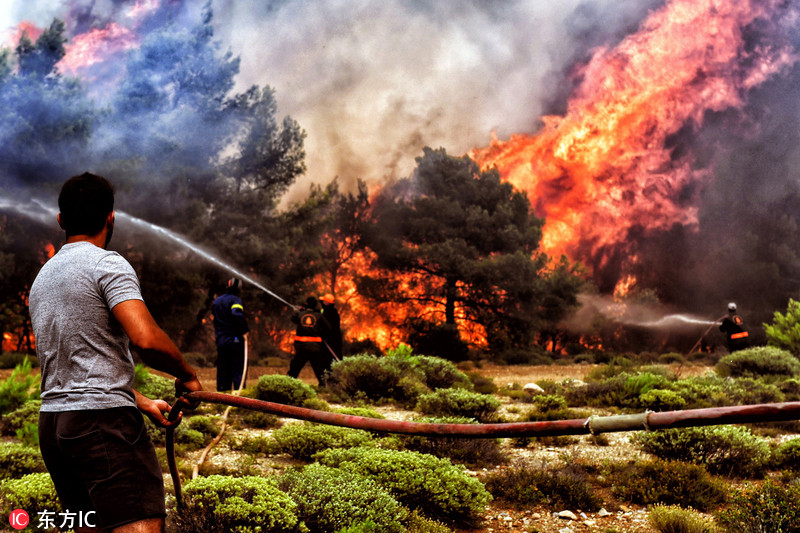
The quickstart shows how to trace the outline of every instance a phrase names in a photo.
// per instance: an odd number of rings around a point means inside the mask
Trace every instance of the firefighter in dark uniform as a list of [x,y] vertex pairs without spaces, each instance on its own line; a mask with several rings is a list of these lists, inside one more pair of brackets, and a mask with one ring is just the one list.
[[342,354],[342,342],[341,321],[339,313],[335,306],[335,297],[331,294],[326,294],[319,298],[322,305],[322,314],[330,326],[330,334],[328,338],[324,339],[327,343],[329,348],[333,353],[337,360],[341,360]]
[[217,391],[225,391],[238,390],[242,381],[244,370],[245,346],[245,336],[250,330],[244,315],[244,309],[240,296],[242,281],[237,278],[232,278],[227,282],[226,291],[212,302],[212,309],[217,349],[217,359],[216,363],[217,373]]
[[295,354],[290,363],[288,375],[297,378],[306,363],[310,362],[316,377],[320,385],[325,385],[326,375],[332,364],[333,357],[322,341],[330,335],[330,327],[328,323],[319,311],[319,301],[311,295],[292,317],[292,322],[297,324],[294,342]]
[[727,345],[730,353],[749,347],[749,334],[744,324],[742,317],[737,314],[737,307],[735,303],[728,304],[728,316],[723,319],[719,328],[727,337]]

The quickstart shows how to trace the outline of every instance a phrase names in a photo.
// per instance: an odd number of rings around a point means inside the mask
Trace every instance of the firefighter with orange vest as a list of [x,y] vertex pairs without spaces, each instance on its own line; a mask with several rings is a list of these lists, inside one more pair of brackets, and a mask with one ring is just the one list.
[[727,343],[729,352],[731,353],[748,347],[749,343],[749,334],[744,324],[742,317],[737,314],[737,307],[735,303],[731,302],[728,306],[728,316],[723,319],[719,328],[727,337]]
[[294,341],[295,355],[291,360],[288,375],[297,378],[306,363],[310,362],[316,377],[320,385],[324,385],[334,357],[324,344],[323,339],[328,338],[331,330],[330,326],[319,310],[319,301],[311,295],[292,317],[292,322],[297,323]]

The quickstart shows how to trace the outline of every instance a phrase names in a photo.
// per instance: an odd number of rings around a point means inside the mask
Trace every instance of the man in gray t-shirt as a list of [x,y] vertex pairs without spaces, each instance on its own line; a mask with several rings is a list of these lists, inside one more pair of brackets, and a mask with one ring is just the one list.
[[138,278],[130,264],[121,255],[106,250],[114,227],[113,188],[104,178],[87,173],[67,180],[60,193],[58,222],[66,234],[66,244],[43,266],[30,289],[29,304],[41,372],[40,448],[65,512],[79,513],[85,520],[76,532],[110,530],[116,533],[163,533],[165,512],[163,478],[153,446],[147,434],[140,411],[159,424],[165,425],[169,406],[162,400],[147,398],[134,390],[134,365],[128,343],[134,344],[147,365],[175,376],[180,390],[202,390],[194,370],[188,365],[175,345],[154,321],[142,299]]

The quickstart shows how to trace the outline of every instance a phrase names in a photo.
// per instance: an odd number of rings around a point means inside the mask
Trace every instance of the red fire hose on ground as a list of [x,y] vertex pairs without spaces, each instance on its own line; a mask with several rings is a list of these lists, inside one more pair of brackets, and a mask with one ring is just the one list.
[[174,450],[174,432],[181,411],[192,408],[201,402],[207,402],[263,412],[285,417],[338,426],[384,433],[397,433],[433,437],[488,438],[533,437],[591,434],[595,435],[603,433],[743,423],[800,420],[800,402],[792,402],[661,412],[648,411],[643,413],[553,421],[479,424],[452,424],[420,423],[372,418],[322,411],[208,391],[186,393],[176,401],[169,414],[169,425],[166,435],[166,450],[169,469],[173,481],[178,508],[183,508],[180,478],[175,461]]

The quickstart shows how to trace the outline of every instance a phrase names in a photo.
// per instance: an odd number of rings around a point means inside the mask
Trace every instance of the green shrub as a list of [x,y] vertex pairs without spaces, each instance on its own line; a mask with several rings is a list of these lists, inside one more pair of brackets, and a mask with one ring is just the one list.
[[[439,457],[445,457],[456,463],[462,464],[471,468],[490,467],[506,461],[501,449],[498,439],[484,438],[479,439],[450,437],[429,437],[406,435],[398,435],[396,438],[402,448]],[[474,419],[458,417],[426,417],[418,421],[424,423],[451,424],[459,424],[476,423]]]
[[430,519],[421,514],[417,511],[413,511],[409,514],[406,525],[408,533],[453,533],[453,531],[442,523]]
[[185,510],[175,518],[180,533],[261,533],[302,531],[297,514],[297,505],[290,496],[280,490],[272,480],[260,477],[248,476],[237,478],[215,475],[205,477],[198,477],[186,483],[183,488]]
[[656,411],[667,411],[683,409],[686,405],[686,400],[678,393],[672,390],[654,389],[640,395],[639,400],[641,408]]
[[758,378],[764,376],[782,376],[791,377],[800,375],[800,361],[788,351],[772,346],[759,346],[737,351],[720,359],[716,366],[717,373],[723,377],[747,377]]
[[539,411],[545,412],[549,411],[562,410],[567,407],[567,402],[564,396],[548,394],[540,394],[532,397],[531,402],[537,407]]
[[327,385],[333,397],[341,401],[356,400],[368,400],[376,402],[394,401],[404,405],[413,405],[420,394],[429,391],[424,384],[424,376],[419,368],[409,364],[397,365],[402,359],[398,357],[384,357],[378,358],[368,355],[359,355],[345,358],[333,364]]
[[785,398],[783,394],[775,384],[766,382],[760,378],[738,378],[725,382],[724,384],[728,398],[732,405],[746,405],[783,402]]
[[778,447],[774,452],[774,463],[777,468],[783,468],[796,471],[800,471],[800,437],[796,437],[785,442]]
[[184,417],[182,424],[185,424],[189,429],[196,430],[207,436],[215,437],[219,432],[220,428],[220,422],[215,418],[203,415],[194,415],[196,416]]
[[435,357],[422,355],[418,356],[407,357],[402,359],[398,358],[396,362],[401,368],[406,364],[420,371],[422,375],[422,383],[432,390],[450,388],[460,388],[472,390],[473,386],[472,382],[467,374],[458,369],[456,365],[451,361]]
[[342,427],[310,423],[288,423],[271,434],[274,442],[272,453],[286,453],[297,459],[310,460],[314,454],[323,450],[338,448],[349,448],[366,445],[372,441],[372,435],[367,431]]
[[256,398],[260,400],[295,406],[302,406],[305,401],[317,398],[317,394],[311,386],[296,378],[280,374],[270,374],[261,376],[255,386],[255,390]]
[[726,489],[723,484],[712,477],[703,466],[677,461],[667,461],[660,459],[649,461],[642,461],[612,472],[613,493],[627,501],[642,504],[662,504],[687,506],[705,511],[713,508],[725,500]]
[[8,378],[4,380],[0,381],[0,416],[18,409],[29,400],[39,399],[39,384],[40,378],[32,373],[32,367],[30,359],[25,359],[20,364],[16,365]]
[[18,430],[25,428],[29,424],[38,425],[39,411],[41,404],[41,400],[29,400],[13,411],[4,415],[0,419],[0,435],[11,436],[16,434]]
[[783,486],[769,480],[762,484],[748,487],[733,494],[731,504],[725,509],[716,514],[716,519],[723,531],[730,533],[752,532],[765,533],[800,533],[800,484]]
[[330,532],[344,529],[348,531],[404,532],[405,528],[402,522],[406,515],[406,510],[390,493],[373,480],[355,473],[328,467],[315,463],[300,469],[289,470],[278,481],[278,487],[291,496],[297,505],[297,515],[312,532]]
[[410,451],[398,451],[373,448],[353,448],[324,451],[314,457],[322,464],[354,472],[374,479],[383,487],[388,490],[402,503],[412,510],[417,509],[428,517],[448,523],[470,523],[479,519],[491,497],[481,482],[469,475],[463,467],[454,465],[448,460]]
[[239,417],[242,423],[246,426],[253,428],[263,429],[280,427],[281,423],[280,418],[276,415],[269,413],[244,409],[237,409],[236,413]]
[[386,419],[383,415],[376,411],[370,408],[362,407],[347,407],[336,410],[336,412],[347,415],[355,416],[359,416],[367,418],[382,419]]
[[501,404],[499,400],[491,395],[481,394],[462,389],[439,389],[433,392],[423,395],[419,398],[416,409],[425,414],[436,416],[452,416],[472,418],[481,422],[491,422],[497,419],[497,411]]
[[570,464],[560,470],[527,466],[502,470],[488,476],[485,482],[487,488],[496,499],[505,501],[518,508],[529,508],[543,503],[552,508],[575,508],[590,511],[598,511],[603,503],[589,482],[589,474],[578,464]]
[[141,364],[135,366],[135,375],[134,388],[143,395],[155,399],[163,399],[172,405],[176,399],[175,392],[175,384],[174,380],[158,375],[150,373],[149,369]]
[[713,523],[705,517],[696,511],[676,506],[658,504],[651,507],[648,514],[648,523],[655,530],[660,533],[715,533],[715,529]]
[[642,450],[662,459],[685,461],[705,466],[710,473],[717,474],[748,477],[762,474],[769,460],[769,448],[767,442],[754,435],[748,428],[741,426],[714,426],[677,429],[671,429],[643,432],[633,436],[631,440],[639,446]]
[[27,474],[18,479],[9,479],[0,481],[0,515],[6,516],[13,510],[18,508],[30,510],[46,510],[60,512],[61,508],[53,483],[48,472]]
[[38,448],[34,448],[23,444],[12,442],[0,442],[0,479],[7,479],[16,478],[26,474],[46,471],[44,463]]
[[685,362],[685,358],[682,354],[675,352],[670,352],[666,353],[663,353],[658,356],[658,363],[663,364],[681,364]]

